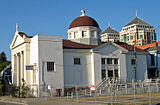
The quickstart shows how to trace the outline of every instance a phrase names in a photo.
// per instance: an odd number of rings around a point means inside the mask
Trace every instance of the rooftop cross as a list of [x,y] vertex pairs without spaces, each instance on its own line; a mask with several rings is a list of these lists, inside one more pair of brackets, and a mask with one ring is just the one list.
[[80,16],[85,16],[85,10],[81,10],[82,15]]
[[16,32],[18,32],[18,27],[19,29],[18,23],[16,23]]

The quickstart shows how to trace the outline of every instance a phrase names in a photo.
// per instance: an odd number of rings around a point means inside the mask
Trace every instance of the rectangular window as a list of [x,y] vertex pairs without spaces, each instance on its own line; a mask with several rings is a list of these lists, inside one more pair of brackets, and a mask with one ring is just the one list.
[[104,69],[102,69],[102,73],[101,75],[102,77],[101,76],[102,79],[106,78],[106,70]]
[[108,77],[113,77],[113,70],[108,70]]
[[115,77],[118,77],[118,69],[115,69]]
[[91,37],[94,37],[94,31],[91,31]]
[[126,42],[127,38],[126,34],[124,34],[124,42]]
[[143,39],[143,35],[140,35],[140,39]]
[[151,65],[154,66],[155,65],[154,56],[155,55],[151,54]]
[[127,36],[127,40],[129,41],[129,36]]
[[131,59],[131,64],[134,65],[136,64],[136,59]]
[[74,58],[74,64],[78,64],[76,65],[80,64],[80,58]]
[[102,58],[101,61],[102,64],[105,64],[105,58]]
[[114,60],[114,64],[118,64],[118,58],[115,58]]
[[154,33],[154,40],[156,40],[156,33]]
[[47,71],[54,71],[54,62],[47,62]]
[[131,40],[133,40],[133,36],[131,36]]
[[87,35],[87,31],[82,31],[82,37],[86,37]]
[[107,64],[112,64],[112,58],[107,58]]

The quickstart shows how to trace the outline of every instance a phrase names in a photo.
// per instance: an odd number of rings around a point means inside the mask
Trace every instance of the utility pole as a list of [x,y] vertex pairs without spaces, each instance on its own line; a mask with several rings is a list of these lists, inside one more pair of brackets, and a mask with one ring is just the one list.
[[136,27],[135,38],[134,51],[135,60],[134,69],[134,78],[136,82],[137,76],[136,74],[137,70],[136,72],[137,61],[137,57],[136,50],[136,46],[137,42],[136,44],[137,39],[136,41],[138,34],[138,29]]
[[156,42],[156,72],[155,76],[158,77],[158,42]]

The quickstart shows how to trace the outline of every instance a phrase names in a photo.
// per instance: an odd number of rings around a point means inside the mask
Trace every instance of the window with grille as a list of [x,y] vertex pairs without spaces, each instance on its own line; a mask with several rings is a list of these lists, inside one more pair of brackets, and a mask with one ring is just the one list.
[[54,62],[47,62],[47,71],[55,71],[54,66]]

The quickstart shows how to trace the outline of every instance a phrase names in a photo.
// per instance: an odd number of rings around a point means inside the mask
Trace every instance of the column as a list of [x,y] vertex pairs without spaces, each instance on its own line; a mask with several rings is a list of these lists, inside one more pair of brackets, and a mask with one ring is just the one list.
[[19,54],[17,52],[16,57],[16,62],[17,60],[16,65],[16,75],[17,81],[16,79],[17,85],[18,87],[19,85]]
[[27,61],[26,63],[26,58],[27,54],[26,56],[26,50],[24,50],[23,53],[23,61],[24,69],[23,67],[24,71],[24,77],[23,77],[26,82],[27,82],[27,73],[25,68]]
[[16,70],[15,72],[16,68],[16,55],[14,54],[12,54],[12,70],[11,68],[12,71],[11,72],[12,76],[11,74],[12,82],[11,80],[12,84],[15,84],[15,76]]
[[22,83],[22,79],[21,81],[22,78],[21,77],[21,53],[19,53],[19,85],[20,87]]
[[23,78],[24,80],[24,59],[23,61],[24,57],[23,50],[20,54],[21,61],[20,59],[21,63],[20,61],[21,67],[21,75],[20,73],[21,77],[21,82]]
[[95,33],[95,38],[98,38],[98,35],[96,34],[98,34],[96,30]]
[[94,75],[95,71],[95,66],[94,68],[95,64],[94,57],[94,52],[92,50],[91,60],[92,64],[92,67],[91,71],[92,69],[91,76],[91,84],[94,85],[95,85],[95,73]]
[[90,38],[91,36],[91,31],[89,30],[87,30],[87,37]]

